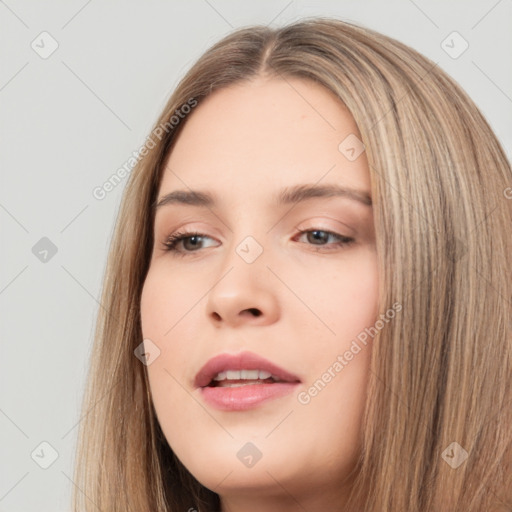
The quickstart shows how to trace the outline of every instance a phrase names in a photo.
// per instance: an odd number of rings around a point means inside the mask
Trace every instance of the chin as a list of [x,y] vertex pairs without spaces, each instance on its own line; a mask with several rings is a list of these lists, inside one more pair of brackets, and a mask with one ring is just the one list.
[[215,492],[244,491],[242,492],[262,491],[276,486],[276,480],[280,482],[297,478],[297,471],[307,466],[303,464],[297,462],[296,453],[293,449],[288,453],[279,449],[267,440],[266,445],[264,438],[251,441],[241,441],[238,437],[221,442],[210,439],[210,442],[198,443],[189,444],[182,450],[174,448],[175,453],[187,469],[202,485]]

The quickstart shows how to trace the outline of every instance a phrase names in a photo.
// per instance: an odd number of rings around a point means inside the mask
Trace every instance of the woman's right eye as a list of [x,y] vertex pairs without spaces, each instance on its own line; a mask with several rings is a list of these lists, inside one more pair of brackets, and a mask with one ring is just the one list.
[[[165,250],[183,256],[191,252],[195,252],[199,249],[201,249],[200,244],[201,240],[205,238],[211,238],[206,235],[196,232],[176,232],[168,237],[163,244],[165,246]],[[187,243],[192,243],[189,246],[190,250],[181,251],[176,247],[181,243],[185,248]]]

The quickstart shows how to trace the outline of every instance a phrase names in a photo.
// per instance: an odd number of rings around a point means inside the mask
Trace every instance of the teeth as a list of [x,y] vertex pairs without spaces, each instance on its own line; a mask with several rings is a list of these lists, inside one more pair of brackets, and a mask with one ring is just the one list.
[[230,383],[226,381],[220,384],[219,383],[219,387],[231,387],[229,388],[238,387],[242,387],[247,385],[249,384],[241,383]]
[[257,380],[259,375],[259,371],[257,370],[241,370],[240,373],[240,378],[242,379],[253,380]]
[[270,377],[274,377],[274,380],[278,380],[278,378],[273,376],[270,372],[261,370],[248,370],[245,369],[241,370],[228,370],[224,372],[221,372],[216,375],[213,380],[217,381],[230,380],[264,380]]

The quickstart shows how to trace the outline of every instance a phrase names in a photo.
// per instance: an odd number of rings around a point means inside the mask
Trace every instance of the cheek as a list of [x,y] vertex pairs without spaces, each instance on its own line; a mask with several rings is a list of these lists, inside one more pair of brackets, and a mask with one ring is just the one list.
[[142,292],[140,309],[142,333],[145,343],[149,340],[158,347],[159,354],[147,368],[151,392],[157,413],[159,416],[166,396],[171,397],[176,391],[173,386],[175,382],[172,376],[178,377],[176,373],[176,368],[182,367],[187,355],[184,351],[189,344],[179,343],[172,343],[173,338],[179,330],[181,335],[185,334],[182,330],[188,323],[179,320],[185,315],[183,294],[176,292],[183,288],[170,281],[168,277],[151,268],[146,278]]
[[158,337],[162,336],[169,327],[171,319],[170,315],[173,314],[177,299],[165,279],[160,276],[162,274],[150,268],[143,286],[141,297],[141,322],[143,334],[145,338]]
[[[374,251],[359,254],[359,258],[352,260],[326,280],[321,292],[309,293],[310,299],[317,298],[311,308],[319,312],[329,329],[321,328],[322,336],[314,337],[314,343],[303,344],[303,356],[309,370],[309,379],[296,398],[301,408],[313,417],[324,418],[323,433],[332,443],[332,450],[340,455],[356,449],[365,404],[373,338],[376,332],[374,327],[378,318],[378,262]],[[344,432],[344,442],[340,440],[338,434],[340,430]],[[318,268],[316,278],[320,278],[324,271]],[[311,279],[310,284],[318,281]]]
[[193,274],[186,276],[169,272],[163,263],[156,263],[150,268],[145,280],[141,296],[141,324],[144,337],[165,340],[170,339],[176,328],[181,329],[187,325],[187,316],[199,299],[202,288],[199,283],[195,283]]
[[[190,431],[187,426],[188,421],[193,421],[193,415],[189,409],[190,401],[178,383],[183,381],[183,376],[179,374],[179,369],[185,367],[187,359],[187,343],[172,343],[178,331],[183,335],[186,321],[179,321],[185,313],[183,294],[176,292],[181,288],[160,272],[150,269],[143,287],[141,298],[141,326],[144,340],[151,340],[159,349],[159,355],[146,368],[148,376],[151,398],[154,405],[157,418],[163,430],[168,442],[171,446],[187,444],[186,433]],[[176,409],[180,411],[180,421],[175,420]]]
[[361,261],[354,271],[346,275],[344,283],[339,285],[345,289],[342,303],[338,302],[338,317],[337,326],[339,330],[343,329],[343,325],[350,327],[351,332],[347,333],[345,328],[345,334],[349,334],[354,336],[364,329],[375,322],[378,312],[378,298],[379,290],[378,281],[377,262],[375,256],[370,254],[367,261]]
[[[150,268],[143,286],[140,309],[143,338],[151,340],[159,349],[159,354],[147,368],[151,394],[159,421],[168,435],[168,427],[175,423],[172,418],[177,408],[185,414],[179,416],[185,419],[196,412],[197,404],[183,387],[189,385],[189,376],[185,371],[189,366],[190,360],[200,360],[200,347],[189,341],[200,337],[202,327],[197,319],[203,304],[197,301],[202,295],[200,283],[193,283],[194,276],[172,274],[157,264]],[[182,424],[174,433],[180,435],[188,431]]]
[[329,269],[324,268],[320,265],[309,273],[308,279],[301,285],[300,292],[306,304],[322,322],[316,322],[319,331],[322,335],[317,342],[330,353],[344,348],[346,341],[356,336],[366,328],[374,324],[377,317],[379,308],[378,299],[379,292],[377,256],[373,250],[359,252],[357,257],[344,260],[342,264]]

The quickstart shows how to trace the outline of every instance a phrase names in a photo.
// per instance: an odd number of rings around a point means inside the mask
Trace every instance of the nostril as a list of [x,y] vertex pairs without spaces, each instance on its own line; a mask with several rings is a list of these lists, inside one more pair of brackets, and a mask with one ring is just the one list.
[[261,315],[261,311],[255,308],[250,308],[246,310],[248,311],[255,316],[259,316]]

